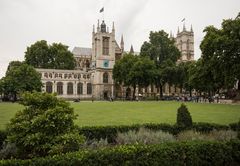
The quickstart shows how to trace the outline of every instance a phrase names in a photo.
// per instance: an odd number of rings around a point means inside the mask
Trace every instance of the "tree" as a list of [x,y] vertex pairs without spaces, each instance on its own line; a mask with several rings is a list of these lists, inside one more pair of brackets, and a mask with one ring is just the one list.
[[192,118],[185,104],[180,104],[182,105],[178,108],[177,113],[177,125],[184,127],[191,127],[192,125]]
[[129,76],[131,79],[132,85],[134,90],[133,91],[133,97],[135,100],[135,93],[136,87],[137,85],[139,89],[142,87],[146,87],[150,85],[150,84],[154,82],[154,79],[156,75],[156,69],[153,61],[151,60],[147,57],[137,57],[137,62],[136,60],[131,70],[130,71]]
[[25,60],[27,64],[31,65],[36,68],[41,68],[60,69],[74,69],[75,65],[75,60],[72,53],[68,50],[68,46],[64,45],[60,43],[53,43],[52,45],[48,45],[46,41],[42,40],[38,41],[29,47],[27,47],[27,51],[25,53]]
[[193,87],[190,83],[190,70],[194,67],[195,63],[194,61],[190,61],[188,62],[182,62],[178,64],[177,64],[175,73],[174,77],[174,81],[175,85],[176,85],[180,88],[181,94],[183,88],[189,91],[190,92],[190,96],[192,96],[192,91]]
[[131,54],[125,54],[122,59],[121,59],[115,63],[113,70],[113,77],[116,83],[120,85],[122,84],[125,86],[129,86],[133,87],[133,99],[135,99],[135,95],[136,89],[137,86],[141,87],[145,87],[152,83],[154,79],[156,71],[155,66],[153,61],[146,57],[138,57]]
[[[212,77],[208,80],[212,82],[214,91],[221,89],[229,89],[233,88],[237,81],[240,80],[240,53],[239,55],[240,49],[240,39],[239,41],[240,35],[239,33],[240,29],[240,19],[239,15],[234,19],[230,19],[222,21],[222,28],[218,29],[212,26],[206,27],[204,31],[206,34],[202,42],[201,43],[200,47],[202,51],[202,65],[210,71],[212,76]],[[238,85],[239,89],[240,91],[240,87]]]
[[[162,30],[163,31],[155,32],[150,32],[149,42],[144,42],[144,43],[141,48],[141,52],[140,55],[142,56],[146,56],[148,57],[155,62],[155,64],[157,71],[155,79],[155,83],[158,88],[160,88],[160,97],[164,96],[163,95],[163,85],[167,82],[166,77],[166,68],[169,63],[175,63],[180,56],[180,52],[179,51],[176,47],[173,40],[169,38],[168,39],[168,34]],[[168,80],[170,80],[171,75],[170,74]]]
[[71,151],[75,151],[79,149],[80,144],[82,144],[84,140],[83,136],[79,135],[74,124],[74,119],[76,119],[76,115],[74,113],[73,108],[71,108],[69,103],[57,98],[55,95],[46,93],[35,92],[33,93],[24,93],[22,97],[22,101],[20,103],[26,107],[22,110],[17,112],[15,116],[7,127],[8,135],[6,140],[10,143],[14,143],[17,148],[19,157],[24,158],[30,158],[40,156],[45,156],[51,154],[61,153],[65,153]]
[[15,63],[10,63],[9,67],[7,68],[10,69],[6,72],[6,76],[2,79],[1,84],[3,93],[6,98],[11,99],[15,101],[17,99],[17,95],[18,95],[23,92],[28,91],[30,92],[35,91],[41,91],[41,87],[42,85],[41,81],[41,77],[39,73],[31,66],[26,64],[12,65]]

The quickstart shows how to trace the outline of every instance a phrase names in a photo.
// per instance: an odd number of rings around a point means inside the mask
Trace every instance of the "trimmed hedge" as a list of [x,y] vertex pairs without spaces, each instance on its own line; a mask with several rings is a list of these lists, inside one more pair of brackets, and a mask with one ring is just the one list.
[[91,140],[94,139],[100,140],[102,137],[102,139],[106,139],[107,138],[109,143],[114,143],[116,136],[118,132],[126,132],[132,130],[138,130],[142,127],[153,130],[161,130],[165,132],[172,133],[170,134],[176,135],[182,131],[189,129],[192,129],[201,132],[209,132],[213,130],[232,129],[236,131],[236,125],[231,124],[233,126],[215,124],[207,123],[192,123],[194,124],[190,127],[185,127],[176,125],[164,124],[148,124],[136,125],[132,125],[126,126],[128,125],[112,126],[99,126],[87,127],[83,127],[79,128],[79,133],[84,135],[86,138]]
[[[130,125],[110,126],[103,126],[83,127],[79,127],[79,133],[84,135],[86,138],[90,140],[95,139],[100,140],[102,137],[102,139],[106,139],[107,138],[109,143],[115,143],[115,139],[117,135],[118,132],[126,132],[132,130],[138,130],[142,127],[147,128],[153,130],[161,130],[165,132],[172,133],[170,134],[176,135],[182,131],[186,130],[187,129],[195,129],[196,131],[203,132],[209,132],[213,130],[231,129],[235,131],[237,131],[239,127],[238,128],[239,124],[237,123],[233,123],[229,125],[222,125],[210,123],[205,123],[199,122],[201,123],[193,123],[193,125],[192,126],[187,128],[175,125],[165,124],[150,124],[152,123],[139,125],[139,124],[134,125]],[[2,145],[4,140],[6,139],[6,135],[7,135],[6,131],[0,131],[0,145]]]
[[7,166],[21,165],[26,166],[24,165],[52,166],[59,165],[57,166],[68,165],[81,165],[85,166],[92,165],[104,166],[109,165],[150,165],[148,166],[157,165],[161,165],[166,166],[171,165],[240,165],[240,140],[225,143],[223,142],[202,142],[168,143],[147,146],[145,145],[138,145],[120,146],[112,148],[108,148],[97,150],[87,151],[87,150],[50,157],[42,158],[37,158],[30,160],[4,160],[0,161],[0,165]]

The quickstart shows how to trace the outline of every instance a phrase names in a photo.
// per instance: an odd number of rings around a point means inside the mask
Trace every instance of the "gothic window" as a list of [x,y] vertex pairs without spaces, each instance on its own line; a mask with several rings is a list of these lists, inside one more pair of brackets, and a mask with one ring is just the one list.
[[108,83],[108,73],[106,71],[103,75],[103,83]]
[[92,84],[91,83],[87,83],[87,94],[92,94]]
[[58,95],[62,95],[63,93],[63,83],[62,82],[58,82],[57,85],[57,93]]
[[52,82],[46,82],[46,92],[48,93],[52,93],[53,86]]
[[103,52],[103,55],[109,55],[109,37],[103,37],[103,50],[102,48]]
[[67,85],[67,94],[69,95],[73,94],[73,83],[69,82]]
[[83,83],[78,83],[77,86],[77,93],[78,95],[83,94]]

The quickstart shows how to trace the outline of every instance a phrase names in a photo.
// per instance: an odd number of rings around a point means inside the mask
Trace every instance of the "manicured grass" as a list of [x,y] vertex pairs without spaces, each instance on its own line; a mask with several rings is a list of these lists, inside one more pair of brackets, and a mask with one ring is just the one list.
[[[153,123],[167,123],[174,124],[176,121],[177,108],[180,106],[181,102],[154,102],[156,101],[148,102],[89,102],[85,102],[75,103],[71,103],[71,104],[79,118],[76,120],[76,124],[80,126],[113,125],[126,125],[130,124]],[[186,104],[192,116],[194,122],[207,122],[221,124],[227,124],[239,121],[240,115],[240,105],[209,104],[197,103],[192,103],[188,102]],[[17,110],[21,109],[24,107],[17,104],[7,103],[0,103],[0,129],[4,129],[7,122],[13,117]]]

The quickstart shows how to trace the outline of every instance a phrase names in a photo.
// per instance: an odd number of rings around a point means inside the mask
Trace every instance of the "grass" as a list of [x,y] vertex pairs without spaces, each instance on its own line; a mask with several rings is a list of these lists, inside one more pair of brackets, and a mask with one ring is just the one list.
[[[159,102],[151,101],[153,102],[94,102],[94,103],[85,101],[87,102],[71,103],[71,105],[79,116],[77,120],[76,119],[76,124],[80,126],[113,125],[126,125],[130,124],[153,123],[165,123],[174,124],[176,121],[177,108],[180,106],[181,102],[169,102],[165,101]],[[240,105],[220,104],[214,104],[192,103],[186,103],[187,106],[192,116],[194,122],[207,122],[221,124],[227,124],[239,121],[240,115]],[[6,103],[0,103],[0,129],[3,129],[7,126],[5,126],[18,110],[20,110],[24,107],[18,104]]]

